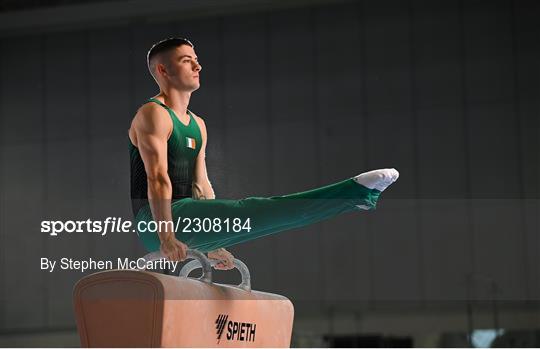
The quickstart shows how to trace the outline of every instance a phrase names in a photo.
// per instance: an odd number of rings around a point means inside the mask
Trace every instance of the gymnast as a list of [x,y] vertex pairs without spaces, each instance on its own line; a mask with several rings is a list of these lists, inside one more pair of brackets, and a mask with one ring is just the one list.
[[353,210],[370,210],[375,208],[381,192],[398,179],[399,172],[392,168],[369,171],[343,181],[307,191],[287,195],[270,197],[251,197],[238,200],[215,199],[214,191],[208,177],[205,160],[207,133],[204,120],[188,109],[191,94],[200,87],[199,77],[202,69],[192,43],[185,38],[169,38],[154,44],[147,54],[148,69],[160,88],[160,92],[140,107],[133,119],[129,131],[129,146],[131,166],[131,196],[133,213],[137,222],[177,222],[179,218],[191,225],[191,229],[174,229],[174,224],[159,225],[164,227],[156,232],[145,230],[138,231],[138,235],[146,249],[151,252],[158,250],[171,261],[185,260],[187,248],[208,252],[208,258],[220,260],[217,269],[232,269],[234,256],[225,247],[294,228],[304,226]]

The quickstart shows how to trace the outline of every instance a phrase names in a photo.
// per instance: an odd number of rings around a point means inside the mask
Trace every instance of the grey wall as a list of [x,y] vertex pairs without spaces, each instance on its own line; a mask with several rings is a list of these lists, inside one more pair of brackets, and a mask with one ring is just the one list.
[[297,304],[297,317],[314,309],[368,309],[397,301],[425,308],[434,302],[459,307],[465,300],[494,298],[510,301],[537,300],[539,295],[538,152],[540,5],[535,1],[462,1],[372,1],[169,22],[141,23],[94,29],[1,38],[0,241],[0,330],[72,328],[71,288],[81,273],[40,273],[39,258],[141,256],[144,252],[136,236],[115,234],[101,238],[85,232],[52,238],[38,231],[44,219],[103,219],[109,216],[130,217],[127,127],[139,104],[158,92],[145,67],[145,53],[152,43],[167,36],[183,35],[192,39],[203,66],[201,89],[194,93],[190,108],[206,120],[209,136],[207,164],[218,198],[276,195],[313,188],[380,167],[397,167],[402,178],[383,195],[377,211],[346,215],[321,224],[231,247],[232,251],[251,266],[254,288],[287,295]]

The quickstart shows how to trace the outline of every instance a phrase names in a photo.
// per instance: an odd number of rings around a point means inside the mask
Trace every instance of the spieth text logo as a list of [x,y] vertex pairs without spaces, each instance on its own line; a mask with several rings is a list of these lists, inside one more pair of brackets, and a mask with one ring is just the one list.
[[216,326],[217,338],[217,343],[219,344],[225,327],[227,327],[227,340],[248,341],[255,341],[256,323],[249,323],[230,321],[228,319],[229,316],[224,314],[220,314],[215,322]]
[[219,344],[223,331],[223,330],[227,322],[228,316],[229,315],[224,315],[222,314],[217,317],[215,324],[216,322],[217,340]]

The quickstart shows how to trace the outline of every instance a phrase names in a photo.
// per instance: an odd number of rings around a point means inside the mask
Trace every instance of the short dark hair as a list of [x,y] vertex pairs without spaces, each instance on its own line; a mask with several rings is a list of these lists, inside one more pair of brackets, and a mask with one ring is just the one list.
[[172,37],[160,41],[154,44],[150,49],[147,54],[147,63],[149,71],[153,76],[153,72],[151,66],[151,62],[153,58],[157,55],[161,53],[166,52],[183,45],[187,45],[193,47],[194,47],[193,43],[189,40],[185,38],[177,37]]

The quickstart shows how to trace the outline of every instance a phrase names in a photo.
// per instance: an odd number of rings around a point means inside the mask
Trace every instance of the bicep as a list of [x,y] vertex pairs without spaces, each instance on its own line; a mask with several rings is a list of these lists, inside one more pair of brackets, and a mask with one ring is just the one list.
[[149,116],[140,122],[135,129],[137,136],[137,145],[146,170],[147,176],[150,178],[154,178],[167,172],[167,148],[168,126],[165,121],[154,115],[155,116]]

